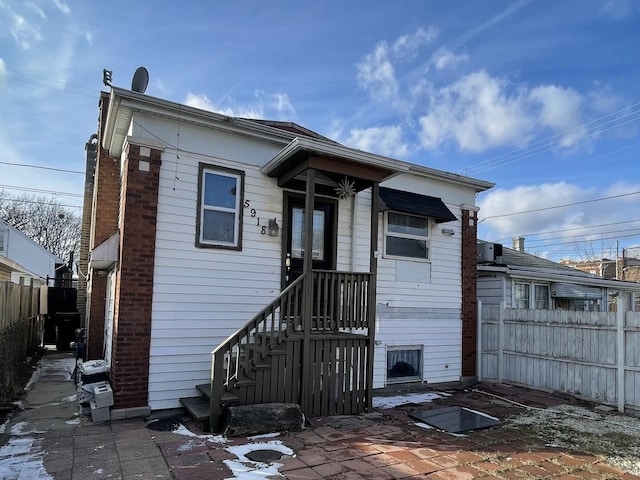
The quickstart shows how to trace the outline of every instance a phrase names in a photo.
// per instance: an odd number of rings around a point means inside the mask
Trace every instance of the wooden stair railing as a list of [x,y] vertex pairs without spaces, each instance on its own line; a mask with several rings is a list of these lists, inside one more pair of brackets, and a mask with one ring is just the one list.
[[[209,407],[209,430],[219,432],[224,407],[231,404],[267,403],[272,402],[299,402],[301,377],[309,372],[307,363],[318,361],[302,348],[304,329],[316,338],[348,332],[361,332],[354,337],[366,339],[371,328],[369,313],[369,291],[372,274],[364,273],[327,271],[313,271],[310,277],[313,281],[312,296],[312,319],[303,319],[304,305],[303,293],[307,276],[302,275],[282,291],[280,295],[243,327],[231,335],[212,352],[212,362]],[[349,385],[354,382],[341,380],[340,384]]]
[[276,299],[267,306],[242,328],[230,336],[212,352],[210,411],[210,428],[213,432],[218,430],[223,407],[221,401],[225,393],[232,391],[240,383],[252,380],[252,374],[257,368],[261,368],[265,359],[280,345],[284,342],[286,337],[292,333],[302,328],[301,321],[301,310],[302,294],[305,276],[303,275],[286,287]]

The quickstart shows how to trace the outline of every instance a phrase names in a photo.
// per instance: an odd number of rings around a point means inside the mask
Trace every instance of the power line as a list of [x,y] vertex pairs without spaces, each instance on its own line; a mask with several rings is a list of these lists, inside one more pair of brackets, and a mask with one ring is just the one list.
[[[38,81],[18,77],[14,75],[6,75],[7,78],[14,80],[39,86],[46,87],[74,94],[92,98],[96,98],[96,90],[85,87],[79,85],[71,84],[62,81],[16,71],[12,70],[6,69],[7,72],[16,73],[20,75],[29,76],[49,82],[49,83],[38,82]],[[70,89],[67,87],[72,87],[76,89],[85,90],[94,93],[92,94],[88,94]],[[50,84],[52,83],[57,83],[58,85]]]
[[[52,205],[50,202],[37,201],[20,199],[7,198],[3,201],[8,201],[21,203],[25,203],[41,205]],[[76,208],[81,209],[84,207],[76,205],[57,204],[57,203],[52,206],[61,207]]]
[[36,193],[51,194],[57,196],[62,196],[77,197],[81,198],[85,195],[76,193],[55,191],[48,190],[36,189],[28,187],[22,187],[6,185],[0,185],[0,189],[16,190]]
[[[534,232],[519,234],[519,236],[527,237],[532,236],[537,236],[556,233],[572,231],[593,228],[609,226],[623,224],[627,224],[631,223],[640,222],[640,218],[635,220],[631,220],[601,224],[587,225],[587,226],[571,228],[558,230],[554,230],[538,232]],[[512,237],[503,237],[495,241],[498,242],[511,240]]]
[[85,171],[79,171],[63,169],[56,168],[43,166],[24,164],[15,163],[11,162],[6,162],[0,161],[0,164],[15,166],[21,167],[41,169],[47,170],[56,171],[67,173],[80,174],[85,174]]
[[477,222],[479,223],[491,218],[498,218],[517,215],[541,211],[544,211],[573,206],[596,202],[606,200],[624,197],[639,194],[639,191],[623,194],[589,200],[588,200],[561,205],[540,208],[498,215],[493,215],[485,217]]
[[580,241],[576,241],[576,240],[564,242],[559,242],[547,244],[543,244],[535,245],[534,248],[544,248],[553,246],[564,245],[570,245],[578,243],[582,243],[598,241],[615,240],[623,238],[629,238],[640,237],[640,233],[636,234],[620,235],[616,235],[609,237],[603,237],[595,239]]
[[[640,114],[640,110],[632,111],[636,107],[640,106],[639,102],[598,118],[589,122],[584,123],[566,131],[538,141],[503,154],[487,159],[467,168],[466,171],[477,173],[508,164],[551,150],[553,145],[558,144],[561,139],[575,132],[582,133],[585,127],[598,123],[613,116],[617,117],[599,125],[595,128],[600,128],[630,116]],[[640,119],[639,115],[628,121],[604,130],[595,131],[586,136],[583,133],[579,138],[580,140],[592,137],[609,130]],[[617,115],[623,112],[626,112],[621,116]],[[546,149],[541,151],[535,152],[535,150]]]

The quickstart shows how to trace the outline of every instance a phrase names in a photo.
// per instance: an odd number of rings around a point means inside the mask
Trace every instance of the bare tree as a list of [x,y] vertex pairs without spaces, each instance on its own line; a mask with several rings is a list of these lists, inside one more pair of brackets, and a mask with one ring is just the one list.
[[30,194],[25,194],[18,196],[12,196],[0,189],[0,218],[54,254],[65,260],[69,260],[69,256],[72,251],[75,259],[79,258],[79,252],[81,232],[81,217],[71,209],[60,204],[55,198]]
[[609,240],[591,240],[593,241],[576,242],[574,246],[576,253],[582,262],[589,262],[598,261],[607,258],[615,258],[617,254],[615,241]]

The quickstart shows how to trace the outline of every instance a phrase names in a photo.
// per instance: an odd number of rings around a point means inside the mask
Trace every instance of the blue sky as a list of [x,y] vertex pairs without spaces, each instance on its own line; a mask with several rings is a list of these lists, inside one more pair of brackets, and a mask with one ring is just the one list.
[[555,259],[584,255],[614,248],[640,245],[640,59],[640,3],[634,0],[498,1],[414,0],[387,2],[332,0],[308,3],[286,1],[190,2],[69,1],[59,0],[0,0],[0,187],[16,195],[25,189],[55,192],[62,204],[81,205],[82,174],[8,165],[27,164],[72,171],[84,170],[84,145],[97,126],[97,108],[103,68],[113,71],[113,85],[129,88],[134,69],[144,64],[151,76],[147,94],[231,115],[293,121],[350,146],[431,167],[496,182],[496,188],[478,196],[481,238],[511,244],[511,236],[526,235],[528,251]]

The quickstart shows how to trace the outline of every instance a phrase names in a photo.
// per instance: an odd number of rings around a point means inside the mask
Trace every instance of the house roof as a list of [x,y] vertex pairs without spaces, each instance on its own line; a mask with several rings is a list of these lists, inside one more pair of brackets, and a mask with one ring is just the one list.
[[[511,278],[558,282],[591,286],[613,288],[640,291],[640,283],[608,279],[570,267],[556,262],[523,252],[518,251],[502,246],[502,261],[479,263],[476,268],[480,272],[500,272],[508,274]],[[479,239],[478,244],[490,243]]]
[[[409,173],[417,176],[428,177],[455,184],[473,188],[477,193],[493,187],[493,183],[418,165],[347,147],[294,123],[232,117],[196,108],[116,87],[112,87],[110,94],[103,92],[102,101],[108,101],[109,105],[101,142],[103,148],[107,150],[110,156],[117,157],[121,154],[123,145],[130,132],[130,125],[135,111],[175,119],[185,123],[228,132],[233,132],[282,145],[282,150],[261,168],[265,175],[276,176],[298,164],[301,155],[315,155],[341,162],[345,162],[360,170],[366,179],[367,169],[371,171],[372,180],[382,180],[401,173]],[[163,142],[144,139],[143,144],[161,149],[166,146]]]

